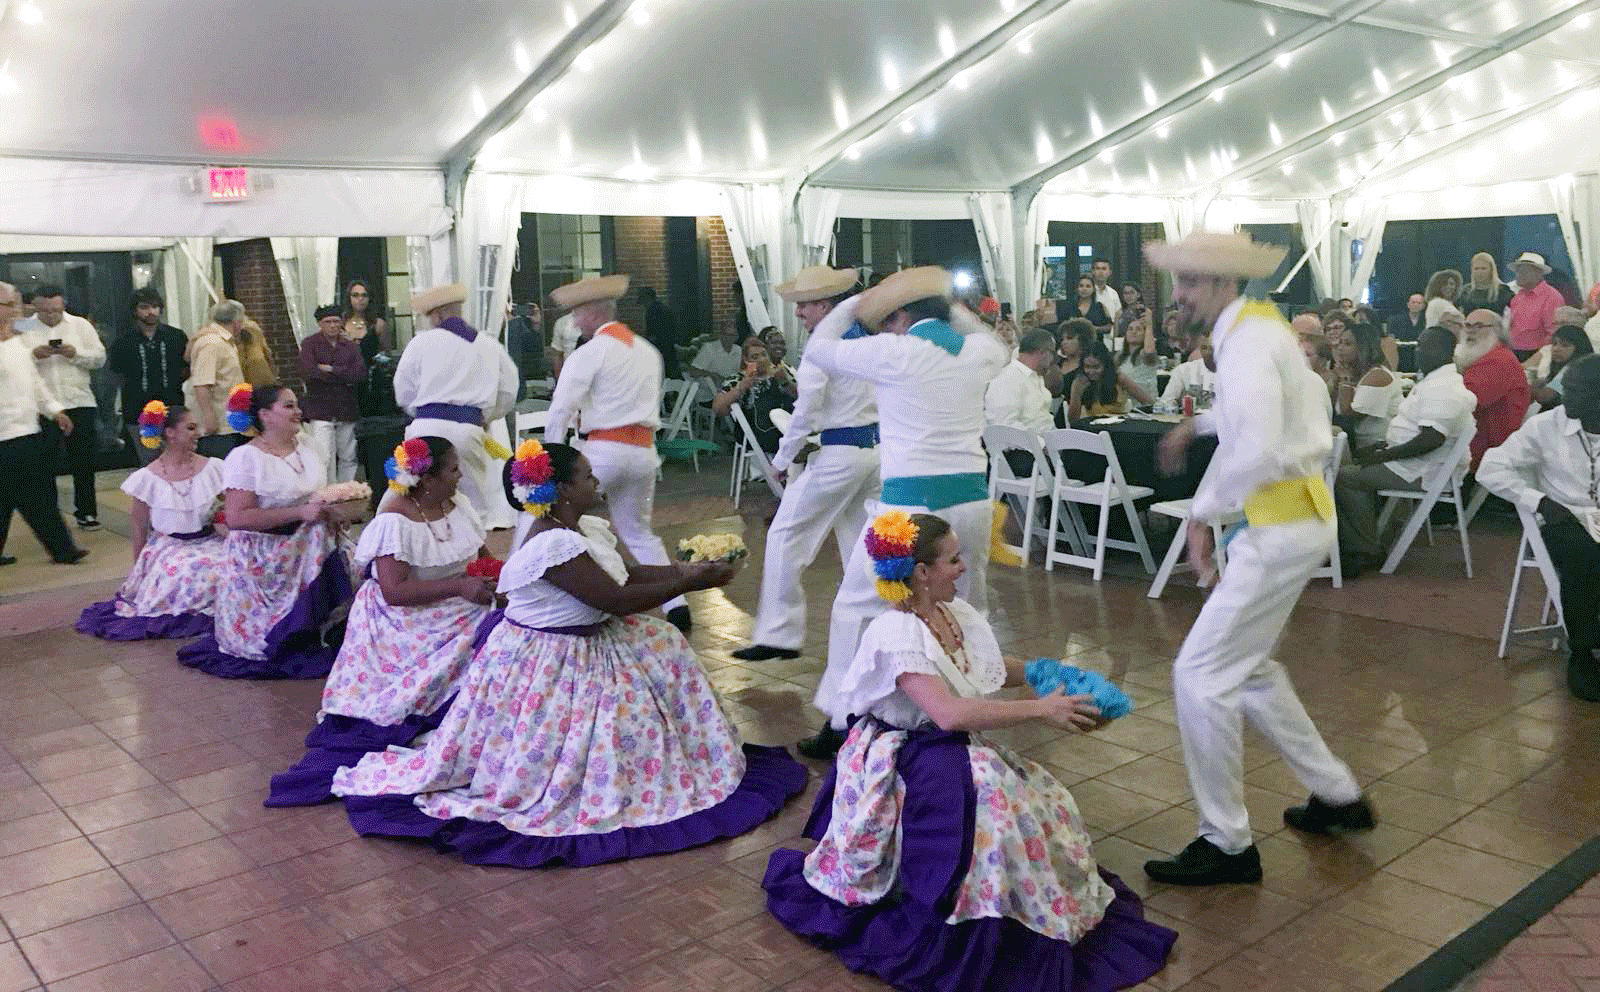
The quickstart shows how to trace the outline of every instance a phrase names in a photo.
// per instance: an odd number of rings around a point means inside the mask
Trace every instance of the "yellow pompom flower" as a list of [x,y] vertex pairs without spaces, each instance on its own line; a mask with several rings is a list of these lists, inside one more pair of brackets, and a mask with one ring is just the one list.
[[919,528],[904,511],[892,510],[881,514],[873,521],[872,529],[880,539],[887,542],[909,546],[915,543]]
[[886,580],[879,579],[876,583],[877,594],[883,599],[891,604],[897,605],[911,596],[912,591],[910,585],[904,581]]

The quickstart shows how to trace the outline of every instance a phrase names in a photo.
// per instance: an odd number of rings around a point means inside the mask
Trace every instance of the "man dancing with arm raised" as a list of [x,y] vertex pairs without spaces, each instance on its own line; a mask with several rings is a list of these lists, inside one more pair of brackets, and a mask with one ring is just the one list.
[[1300,831],[1322,833],[1368,830],[1375,825],[1373,813],[1348,767],[1332,755],[1295,693],[1284,667],[1269,657],[1302,591],[1327,554],[1335,535],[1335,508],[1322,473],[1332,445],[1325,395],[1308,374],[1297,341],[1274,307],[1242,297],[1242,281],[1272,275],[1284,255],[1283,249],[1254,243],[1245,235],[1194,232],[1176,243],[1148,243],[1144,257],[1174,275],[1174,296],[1185,324],[1210,328],[1216,364],[1216,401],[1211,411],[1174,429],[1163,441],[1163,460],[1172,468],[1197,432],[1218,436],[1217,462],[1194,498],[1187,534],[1190,559],[1203,577],[1213,575],[1211,521],[1243,511],[1248,524],[1228,546],[1228,567],[1187,636],[1174,665],[1174,691],[1186,766],[1198,809],[1198,837],[1175,858],[1147,862],[1145,872],[1158,881],[1185,886],[1260,881],[1261,865],[1244,803],[1242,718],[1247,716],[1311,792],[1309,804],[1284,811],[1285,822]]
[[[787,487],[767,536],[759,606],[752,645],[733,652],[734,657],[749,661],[798,657],[805,635],[806,601],[801,579],[804,569],[814,561],[830,529],[836,540],[842,565],[849,562],[858,536],[866,525],[866,500],[877,498],[880,488],[877,413],[872,384],[861,379],[827,375],[816,362],[806,359],[797,372],[798,396],[789,425],[773,459],[773,469],[786,474],[811,434],[820,430],[821,448]],[[818,266],[801,270],[793,279],[776,288],[785,301],[795,304],[795,314],[809,333],[837,306],[851,295],[857,280],[855,270]],[[866,332],[857,325],[843,335],[846,340],[863,336]]]

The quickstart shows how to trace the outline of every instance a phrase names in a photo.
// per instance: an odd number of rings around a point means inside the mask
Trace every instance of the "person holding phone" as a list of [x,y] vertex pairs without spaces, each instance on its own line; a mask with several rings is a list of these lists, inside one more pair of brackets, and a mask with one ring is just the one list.
[[729,378],[713,401],[713,410],[719,416],[726,416],[736,403],[742,408],[756,435],[757,444],[770,456],[776,454],[783,435],[771,422],[771,411],[779,409],[792,412],[798,392],[794,379],[785,366],[775,364],[771,358],[768,345],[761,337],[753,336],[745,340],[742,354],[743,362],[740,374]]
[[99,530],[94,464],[98,433],[98,407],[91,383],[91,372],[105,364],[106,351],[94,327],[85,318],[65,312],[64,290],[56,286],[42,286],[34,294],[35,315],[16,326],[31,351],[41,378],[50,392],[62,403],[73,426],[70,433],[48,428],[52,447],[64,447],[74,487],[74,518],[82,530]]

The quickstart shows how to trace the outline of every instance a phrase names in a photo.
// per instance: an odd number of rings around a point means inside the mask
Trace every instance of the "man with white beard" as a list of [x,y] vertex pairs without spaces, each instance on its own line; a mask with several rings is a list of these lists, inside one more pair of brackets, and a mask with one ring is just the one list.
[[1498,446],[1521,426],[1530,400],[1530,391],[1525,371],[1508,343],[1507,330],[1499,315],[1489,309],[1478,309],[1466,316],[1465,329],[1455,350],[1455,364],[1461,371],[1464,384],[1477,398],[1476,416],[1477,432],[1471,444],[1471,467],[1475,471],[1485,451]]

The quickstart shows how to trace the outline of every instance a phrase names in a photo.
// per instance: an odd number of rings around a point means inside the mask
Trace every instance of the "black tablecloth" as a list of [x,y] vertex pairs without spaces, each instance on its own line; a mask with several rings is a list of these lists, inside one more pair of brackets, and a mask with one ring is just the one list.
[[[1150,420],[1125,420],[1117,424],[1097,425],[1090,418],[1072,422],[1074,428],[1110,434],[1125,479],[1130,485],[1147,486],[1156,492],[1150,501],[1164,501],[1193,497],[1216,448],[1215,437],[1198,436],[1189,447],[1184,472],[1172,477],[1162,476],[1157,465],[1157,446],[1160,440],[1176,424]],[[1076,453],[1064,461],[1069,476],[1085,481],[1097,481],[1103,473],[1103,461],[1083,453]]]

